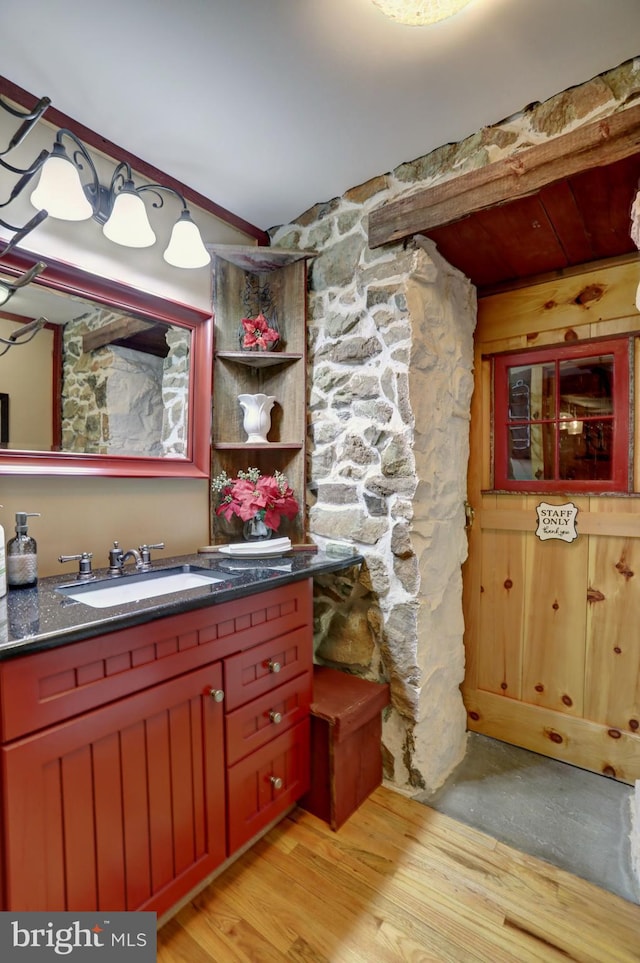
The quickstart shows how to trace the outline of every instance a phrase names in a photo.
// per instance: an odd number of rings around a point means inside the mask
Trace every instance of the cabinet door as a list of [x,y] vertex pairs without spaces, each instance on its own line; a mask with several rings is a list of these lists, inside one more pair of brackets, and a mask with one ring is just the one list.
[[6,863],[6,907],[12,910],[154,910],[161,915],[223,861],[226,854],[222,704],[211,699],[210,690],[221,688],[221,667],[215,663],[2,748],[4,813],[3,838]]
[[297,725],[230,768],[228,774],[229,812],[229,849],[232,854],[289,808],[309,790],[310,778],[309,720],[305,719]]

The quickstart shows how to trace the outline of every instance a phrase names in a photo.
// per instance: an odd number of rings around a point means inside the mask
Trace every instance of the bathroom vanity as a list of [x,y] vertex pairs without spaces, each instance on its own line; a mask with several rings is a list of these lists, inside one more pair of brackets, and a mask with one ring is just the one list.
[[167,595],[96,609],[59,591],[74,580],[63,576],[42,580],[37,588],[10,593],[7,607],[8,629],[0,646],[0,732],[2,744],[2,868],[0,906],[3,910],[153,910],[161,918],[291,809],[309,787],[309,715],[313,662],[312,576],[358,564],[360,557],[336,558],[301,551],[282,558],[250,561],[195,555],[154,564],[154,572],[181,564],[214,570],[219,581]]

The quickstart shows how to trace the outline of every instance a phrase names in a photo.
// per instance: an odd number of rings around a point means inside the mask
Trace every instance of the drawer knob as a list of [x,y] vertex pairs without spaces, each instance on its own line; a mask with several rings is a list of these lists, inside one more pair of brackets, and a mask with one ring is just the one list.
[[270,659],[267,663],[267,667],[270,673],[279,673],[281,670],[281,666],[280,662],[276,661]]
[[216,689],[212,688],[209,693],[211,697],[215,702],[219,703],[224,700],[224,691],[220,689]]
[[274,789],[278,790],[282,788],[283,785],[283,781],[281,777],[273,776],[270,777],[270,781]]
[[271,710],[269,713],[269,718],[272,723],[277,724],[282,723],[282,715],[279,711]]

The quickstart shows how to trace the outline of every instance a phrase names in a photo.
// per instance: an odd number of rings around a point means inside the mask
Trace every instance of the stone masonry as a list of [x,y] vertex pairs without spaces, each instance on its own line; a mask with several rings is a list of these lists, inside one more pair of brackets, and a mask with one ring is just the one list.
[[420,237],[372,250],[367,245],[367,215],[382,203],[480,167],[627,107],[640,96],[640,60],[634,60],[468,137],[404,164],[302,214],[294,223],[271,229],[273,245],[318,252],[310,264],[309,321],[309,524],[313,539],[321,545],[347,539],[365,557],[365,565],[323,579],[315,599],[315,660],[367,678],[390,681],[393,701],[383,725],[383,754],[387,781],[405,793],[437,789],[464,755],[466,719],[459,688],[464,672],[461,564],[466,556],[464,517],[472,381],[473,333],[476,315],[475,291],[466,278],[442,259],[432,242]]
[[119,318],[119,314],[107,308],[97,307],[66,324],[63,333],[63,373],[61,394],[62,416],[62,450],[90,453],[163,457],[182,457],[186,455],[189,388],[190,332],[181,328],[167,328],[168,355],[163,358],[120,346],[108,345],[87,353],[83,349],[83,335]]

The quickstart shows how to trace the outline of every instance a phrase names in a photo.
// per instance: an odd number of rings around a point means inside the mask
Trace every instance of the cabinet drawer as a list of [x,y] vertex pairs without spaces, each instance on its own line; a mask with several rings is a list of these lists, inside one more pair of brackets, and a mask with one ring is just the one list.
[[309,720],[306,719],[261,749],[239,762],[228,770],[229,856],[278,816],[283,813],[308,791],[310,782],[309,767]]
[[308,716],[311,696],[311,673],[305,673],[228,714],[226,720],[226,743],[228,764],[233,764],[278,736],[286,730]]
[[311,672],[312,666],[312,641],[309,630],[305,628],[274,639],[225,659],[225,703],[228,712],[274,689],[305,671]]

